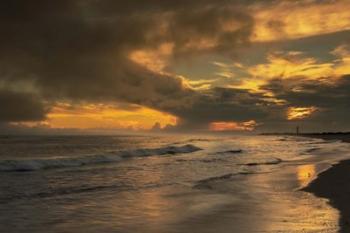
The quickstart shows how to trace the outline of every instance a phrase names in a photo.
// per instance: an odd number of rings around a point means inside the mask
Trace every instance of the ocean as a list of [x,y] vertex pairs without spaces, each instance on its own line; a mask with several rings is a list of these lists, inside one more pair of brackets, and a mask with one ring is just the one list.
[[339,213],[328,204],[326,200],[300,190],[315,178],[318,174],[341,160],[350,158],[350,144],[335,141],[287,136],[260,136],[174,135],[170,136],[158,135],[121,135],[117,136],[0,136],[0,232],[9,233],[19,232],[84,233],[108,232],[133,233],[199,233],[213,232],[217,233],[234,232],[337,232]]

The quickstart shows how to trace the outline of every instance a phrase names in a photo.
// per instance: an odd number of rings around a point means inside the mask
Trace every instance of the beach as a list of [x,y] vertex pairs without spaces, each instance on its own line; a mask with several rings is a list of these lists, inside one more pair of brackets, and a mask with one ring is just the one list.
[[[322,175],[316,180],[317,175],[343,160],[350,159],[350,144],[346,143],[309,137],[244,135],[234,136],[187,135],[165,136],[153,135],[135,136],[32,136],[0,137],[0,232],[14,233],[21,232],[86,233],[105,232],[181,233],[185,232],[200,233],[226,232],[255,233],[297,233],[301,232],[316,233],[331,233],[338,232],[340,227],[345,229],[339,221],[344,216],[338,204],[328,203],[325,195],[308,193],[317,182],[324,180]],[[342,186],[328,190],[343,190]],[[306,186],[315,179],[311,186]]]
[[[310,192],[316,195],[316,196],[328,199],[330,204],[335,208],[339,210],[340,216],[339,221],[340,233],[350,232],[350,202],[349,198],[350,192],[350,160],[344,160],[334,165],[329,169],[319,174],[317,178],[313,181],[306,187],[301,190],[305,191]],[[333,134],[325,135],[315,134],[314,137],[321,138],[327,140],[340,140],[346,142],[350,142],[350,138],[349,134],[339,134],[341,135]]]
[[58,0],[54,1],[2,0],[0,10],[0,207],[0,233],[287,233],[350,233],[350,70],[350,0],[216,0],[153,0],[149,1],[87,0]]

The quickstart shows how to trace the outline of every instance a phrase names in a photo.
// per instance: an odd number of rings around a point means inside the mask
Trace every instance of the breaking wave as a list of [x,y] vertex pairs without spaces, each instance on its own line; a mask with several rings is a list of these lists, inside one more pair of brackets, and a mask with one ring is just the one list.
[[139,157],[144,157],[149,156],[160,155],[186,153],[190,153],[203,149],[190,144],[180,146],[171,146],[159,148],[149,149],[140,149],[124,151],[119,151],[112,154],[104,155],[94,155],[78,157],[64,158],[35,159],[11,160],[6,160],[0,161],[0,172],[21,171],[32,171],[46,169],[77,167],[88,165],[93,165],[97,164],[118,162],[128,158]]

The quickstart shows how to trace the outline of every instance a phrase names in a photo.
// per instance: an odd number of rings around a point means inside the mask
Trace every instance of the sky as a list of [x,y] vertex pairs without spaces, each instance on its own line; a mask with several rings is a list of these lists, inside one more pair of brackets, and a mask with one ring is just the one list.
[[126,1],[104,0],[62,0],[58,1],[36,0],[4,0],[0,9],[0,131],[42,130],[49,131],[70,129],[89,130],[93,129],[131,131],[197,132],[208,131],[287,132],[298,126],[305,131],[350,131],[350,0],[176,0],[144,0]]

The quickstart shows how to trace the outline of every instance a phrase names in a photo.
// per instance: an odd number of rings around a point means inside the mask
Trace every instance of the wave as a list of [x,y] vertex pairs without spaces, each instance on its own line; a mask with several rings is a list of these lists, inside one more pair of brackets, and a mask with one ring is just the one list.
[[231,150],[224,151],[218,152],[216,153],[218,154],[234,154],[241,153],[244,151],[241,149],[233,149]]
[[10,160],[6,160],[0,161],[0,172],[21,171],[32,171],[46,169],[77,167],[88,165],[93,165],[97,164],[118,162],[124,160],[122,159],[137,157],[145,157],[149,156],[160,155],[186,153],[190,153],[203,149],[190,144],[180,146],[171,146],[159,148],[149,149],[140,149],[124,151],[118,151],[113,154],[105,155],[93,155],[80,157],[62,158],[36,159]]
[[284,138],[279,138],[275,140],[277,141],[288,141],[288,138],[286,137],[282,137]]
[[315,141],[307,143],[308,144],[329,144],[333,143],[342,142],[342,141],[337,139],[329,140],[319,139],[322,141]]
[[274,158],[272,159],[267,161],[259,162],[253,162],[242,164],[240,165],[252,166],[267,165],[275,165],[280,163],[284,161],[283,160],[279,158]]
[[232,173],[228,173],[223,175],[211,177],[197,181],[193,188],[202,189],[200,188],[212,189],[212,187],[210,184],[213,182],[226,180],[230,179],[235,176],[241,175],[245,175],[254,174],[253,172],[249,172],[245,171],[245,172]]
[[186,144],[188,145],[178,146],[170,146],[152,149],[147,149],[149,148],[144,149],[140,149],[125,151],[118,152],[118,153],[122,158],[139,157],[144,157],[156,155],[176,154],[185,153],[190,153],[198,151],[202,149],[191,144]]
[[182,159],[176,159],[176,162],[195,162],[208,163],[219,162],[226,161],[226,160],[218,158],[206,159],[186,159],[180,158]]
[[193,139],[189,139],[185,140],[172,143],[174,145],[182,144],[187,143],[205,142],[209,142],[218,141],[218,139],[212,138],[213,139],[205,138],[191,138]]
[[197,181],[193,188],[200,189],[204,189],[202,188],[208,189],[212,189],[213,187],[209,184],[212,182],[223,180],[226,180],[231,178],[235,175],[238,175],[234,173],[229,173],[219,176],[211,177],[201,180]]
[[93,192],[102,191],[110,189],[117,188],[121,191],[125,190],[129,190],[124,187],[116,185],[112,185],[108,186],[101,186],[83,187],[65,188],[53,190],[51,190],[35,193],[28,193],[30,194],[24,193],[18,194],[6,197],[4,197],[0,198],[0,204],[5,204],[10,202],[13,201],[26,199],[27,200],[39,198],[47,198],[66,195],[81,194],[79,193]]
[[107,191],[119,192],[126,191],[139,191],[143,189],[150,189],[169,186],[176,184],[174,183],[164,183],[162,184],[146,184],[142,186],[138,187],[132,186],[134,185],[118,184],[103,185],[93,186],[67,187],[63,188],[52,189],[40,192],[11,194],[10,196],[0,197],[0,204],[7,204],[10,202],[20,200],[26,200],[57,197],[68,195],[82,194],[89,193],[93,193]]
[[307,153],[311,153],[317,151],[318,151],[322,148],[314,147],[316,148],[311,148],[306,150],[305,152]]

